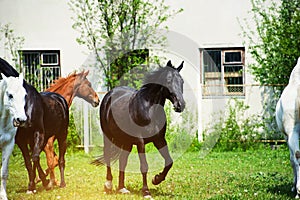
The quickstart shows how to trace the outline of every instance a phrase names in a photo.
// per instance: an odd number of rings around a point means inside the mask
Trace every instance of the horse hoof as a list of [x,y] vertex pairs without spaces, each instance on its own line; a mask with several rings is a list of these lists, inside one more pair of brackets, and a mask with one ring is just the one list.
[[152,180],[153,185],[157,185],[161,183],[161,182],[165,180],[164,178],[160,178],[160,175],[155,175],[153,179]]
[[143,190],[143,196],[145,199],[149,199],[153,200],[153,199],[149,190],[145,190],[144,192]]
[[65,188],[66,187],[66,183],[65,182],[61,182],[60,187],[61,188]]
[[27,189],[26,194],[35,194],[36,192],[36,190],[28,190]]
[[148,195],[144,196],[145,200],[146,199],[154,200],[151,195]]
[[0,200],[8,200],[7,197],[6,193],[4,191],[3,193],[1,192],[0,196]]
[[125,188],[121,188],[123,189],[119,189],[118,192],[122,194],[130,194],[130,191]]
[[51,181],[50,180],[46,180],[43,184],[44,187],[47,191],[52,189],[53,187],[53,185]]
[[107,194],[111,194],[112,192],[113,185],[111,180],[110,182],[109,180],[105,182],[104,187],[104,193]]

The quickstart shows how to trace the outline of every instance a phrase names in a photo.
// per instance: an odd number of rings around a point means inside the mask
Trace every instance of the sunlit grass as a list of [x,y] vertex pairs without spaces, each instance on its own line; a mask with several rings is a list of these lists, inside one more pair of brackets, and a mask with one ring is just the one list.
[[[245,152],[233,152],[219,153],[213,152],[209,154],[204,158],[200,158],[199,153],[186,153],[176,160],[165,181],[158,186],[152,185],[151,180],[158,171],[150,169],[148,176],[148,182],[153,198],[158,199],[248,199],[293,199],[294,195],[290,192],[292,181],[292,171],[290,167],[288,151],[285,147],[283,150],[261,150]],[[81,153],[68,153],[66,156],[66,171],[65,171],[67,187],[63,189],[56,187],[52,190],[48,191],[44,190],[40,183],[37,186],[38,193],[34,195],[26,194],[28,180],[27,173],[24,166],[23,160],[18,151],[11,158],[8,185],[8,195],[9,199],[61,199],[65,200],[94,199],[142,199],[140,190],[142,185],[142,178],[140,173],[126,173],[126,186],[132,193],[128,195],[122,195],[114,193],[109,195],[104,194],[103,187],[106,171],[105,167],[99,167],[89,164],[94,156]],[[113,168],[114,184],[114,189],[117,186],[118,174],[116,167]],[[139,171],[139,163],[129,163],[134,167]],[[41,161],[45,167],[45,161],[43,153]],[[59,170],[56,169],[57,178],[59,178]],[[163,159],[159,157],[157,159]]]

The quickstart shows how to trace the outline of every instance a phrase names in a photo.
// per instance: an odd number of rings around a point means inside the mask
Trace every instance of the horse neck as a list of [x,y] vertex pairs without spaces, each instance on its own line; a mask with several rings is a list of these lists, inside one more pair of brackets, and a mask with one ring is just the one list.
[[4,105],[4,94],[6,90],[7,86],[4,82],[5,81],[0,81],[0,86],[1,90],[0,95],[0,109],[1,111],[0,116],[1,114],[0,121],[3,117],[4,116],[8,116],[9,111]]
[[300,59],[298,59],[298,61],[296,65],[292,71],[290,77],[289,83],[298,84],[300,84]]
[[159,104],[163,106],[164,106],[166,99],[166,94],[165,96],[166,90],[166,88],[161,85],[157,84],[146,84],[148,85],[144,85],[137,93],[137,97],[138,95],[140,99],[144,99],[145,101],[149,102],[149,106],[151,106],[155,104]]
[[75,84],[74,85],[75,79],[70,80],[66,79],[64,81],[57,84],[55,84],[46,90],[46,91],[53,92],[57,93],[64,97],[67,102],[68,106],[69,107],[70,107],[74,98],[76,93]]
[[[153,113],[151,114],[151,107],[152,109],[154,105],[160,105],[163,107],[165,103],[166,99],[165,94],[165,88],[161,86],[153,84],[154,85],[148,85],[144,86],[138,91],[135,94],[130,101],[129,110],[131,116],[135,123],[141,126],[145,126],[152,122],[151,121]],[[157,107],[153,109],[157,109],[162,107]]]

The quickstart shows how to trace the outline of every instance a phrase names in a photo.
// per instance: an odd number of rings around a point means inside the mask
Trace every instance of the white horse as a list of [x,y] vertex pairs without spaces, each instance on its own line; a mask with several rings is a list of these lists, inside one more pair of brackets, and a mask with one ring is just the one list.
[[289,149],[290,153],[290,160],[294,175],[294,183],[292,189],[293,193],[295,190],[297,193],[296,198],[299,198],[300,190],[300,152],[299,145],[300,123],[300,57],[299,57],[296,65],[291,73],[288,85],[287,85],[282,94],[276,106],[276,120],[278,127],[282,133],[284,133]]
[[25,105],[27,92],[23,86],[23,76],[21,75],[18,77],[6,77],[1,73],[3,80],[0,81],[0,146],[2,150],[2,157],[1,178],[0,199],[7,200],[6,187],[6,183],[8,176],[8,167],[9,159],[14,147],[15,142],[15,138],[17,127],[21,127],[25,125],[27,118],[25,111]]

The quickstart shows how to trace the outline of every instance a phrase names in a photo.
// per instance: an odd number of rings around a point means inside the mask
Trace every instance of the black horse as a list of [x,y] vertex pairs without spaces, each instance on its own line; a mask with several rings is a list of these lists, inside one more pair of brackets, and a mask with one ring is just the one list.
[[183,80],[179,73],[183,66],[183,61],[178,68],[174,68],[169,60],[166,67],[161,68],[147,76],[143,85],[139,91],[126,87],[118,87],[108,92],[103,98],[100,109],[100,121],[104,136],[104,155],[91,163],[98,165],[106,164],[107,168],[107,172],[105,186],[105,192],[112,192],[112,175],[110,165],[111,161],[119,159],[119,180],[118,191],[122,193],[129,193],[124,184],[125,168],[127,164],[128,156],[132,149],[133,145],[137,145],[137,149],[139,154],[140,164],[140,168],[143,178],[143,183],[142,192],[144,197],[151,197],[147,182],[148,165],[146,160],[145,151],[145,144],[152,142],[165,160],[165,165],[164,170],[153,178],[152,183],[156,185],[162,182],[165,178],[173,163],[169,153],[167,143],[165,139],[166,126],[167,126],[165,113],[163,109],[166,99],[169,99],[172,103],[176,112],[182,112],[185,107],[185,102],[183,98]]
[[[16,144],[18,145],[22,152],[29,178],[28,192],[35,192],[36,190],[35,179],[37,170],[42,181],[44,187],[48,188],[49,180],[46,179],[46,176],[40,165],[39,159],[40,153],[44,148],[47,142],[49,137],[55,135],[58,140],[59,148],[59,166],[61,174],[61,187],[65,187],[64,174],[65,163],[64,156],[66,149],[66,141],[68,130],[67,132],[69,121],[69,109],[66,100],[59,94],[48,92],[40,93],[31,85],[24,81],[23,85],[27,91],[27,95],[25,109],[28,120],[24,128],[18,128],[15,140]],[[4,60],[0,58],[0,71],[7,76],[19,76],[18,72],[9,64]],[[32,166],[31,158],[33,162]]]

